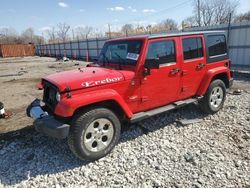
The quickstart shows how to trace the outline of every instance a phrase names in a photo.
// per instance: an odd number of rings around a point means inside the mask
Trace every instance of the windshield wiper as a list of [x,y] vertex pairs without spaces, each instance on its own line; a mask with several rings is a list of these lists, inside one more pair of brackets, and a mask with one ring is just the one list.
[[119,68],[121,71],[121,60],[124,64],[125,60],[116,52],[113,53],[119,58]]

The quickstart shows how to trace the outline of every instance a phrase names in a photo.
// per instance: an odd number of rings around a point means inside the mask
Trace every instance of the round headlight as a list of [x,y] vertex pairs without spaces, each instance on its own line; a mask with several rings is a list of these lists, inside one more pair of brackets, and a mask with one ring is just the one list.
[[61,98],[61,96],[59,92],[57,92],[56,95],[56,100],[59,102]]

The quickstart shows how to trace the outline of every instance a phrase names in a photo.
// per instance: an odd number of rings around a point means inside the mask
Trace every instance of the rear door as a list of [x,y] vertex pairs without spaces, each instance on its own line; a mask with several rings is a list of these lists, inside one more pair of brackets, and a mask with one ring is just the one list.
[[142,102],[140,110],[148,110],[157,107],[165,105],[176,100],[177,99],[180,86],[180,63],[177,59],[178,54],[177,53],[178,49],[177,46],[178,40],[177,36],[172,38],[158,39],[153,39],[149,41],[146,55],[146,59],[159,59],[160,63],[160,69],[150,69],[150,75],[146,76],[142,79],[141,92]]
[[182,63],[182,85],[180,94],[180,98],[183,99],[191,97],[195,95],[200,85],[205,73],[206,67],[206,61],[205,52],[204,39],[203,35],[193,35],[191,36],[185,36],[181,37],[182,50],[183,54]]

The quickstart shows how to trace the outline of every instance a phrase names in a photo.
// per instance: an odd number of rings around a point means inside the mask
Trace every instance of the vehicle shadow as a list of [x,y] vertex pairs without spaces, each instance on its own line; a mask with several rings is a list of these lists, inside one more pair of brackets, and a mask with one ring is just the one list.
[[[90,163],[88,162],[78,160],[71,152],[68,147],[66,140],[59,140],[50,138],[38,133],[33,129],[29,129],[22,132],[17,136],[8,138],[4,138],[4,140],[0,140],[0,164],[1,168],[0,175],[0,184],[12,186],[22,182],[23,181],[27,181],[38,176],[46,175],[46,176],[75,169],[76,168],[80,168],[84,170],[84,167]],[[129,125],[128,130],[124,131],[121,135],[120,143],[124,143],[149,133],[163,128],[167,126],[174,126],[178,128],[181,126],[174,122],[180,119],[204,118],[206,115],[200,112],[198,108],[194,105],[188,105],[190,106],[166,113],[161,114],[133,125]]]
[[245,73],[238,72],[234,72],[234,80],[241,81],[248,81],[246,82],[250,81],[250,73],[249,72]]

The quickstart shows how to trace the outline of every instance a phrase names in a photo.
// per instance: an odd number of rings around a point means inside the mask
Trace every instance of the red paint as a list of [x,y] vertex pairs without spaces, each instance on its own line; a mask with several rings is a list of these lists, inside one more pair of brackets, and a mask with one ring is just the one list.
[[41,82],[40,81],[37,85],[37,89],[39,90],[43,90],[43,86]]
[[230,71],[228,68],[223,66],[225,61],[224,61],[213,64],[213,65],[211,64],[207,66],[207,71],[197,91],[197,95],[200,96],[204,95],[208,87],[214,76],[219,75],[217,74],[222,74],[222,73],[227,75],[228,81],[231,78]]
[[[191,36],[184,36],[180,38],[180,43],[181,49],[180,51],[182,52],[183,50],[182,42],[181,41],[184,39],[197,37],[202,39],[203,49],[203,57],[195,59],[188,60],[184,60],[184,57],[181,58],[181,62],[182,76],[181,83],[182,91],[180,94],[180,99],[187,98],[188,98],[195,95],[198,89],[206,71],[206,55],[205,42],[203,36],[204,35],[193,35]],[[198,68],[199,65],[203,65],[205,67],[201,68]]]
[[[44,79],[54,84],[58,88],[61,93],[61,99],[55,109],[55,114],[62,117],[71,117],[78,108],[105,101],[115,101],[124,111],[126,116],[130,118],[136,113],[156,108],[177,101],[197,96],[202,96],[206,91],[212,79],[217,75],[221,73],[226,74],[229,80],[231,77],[229,67],[224,66],[229,59],[209,64],[206,63],[207,56],[205,48],[205,42],[203,34],[189,36],[175,36],[151,39],[147,37],[130,37],[125,40],[143,40],[141,52],[138,61],[136,65],[121,65],[121,71],[117,64],[100,65],[96,64],[91,64],[86,68],[58,73],[45,77]],[[162,40],[174,40],[176,49],[176,63],[166,66],[162,66],[158,69],[151,70],[151,74],[147,76],[143,75],[145,69],[144,66],[149,44],[152,42]],[[185,38],[195,37],[196,36],[201,37],[203,45],[203,57],[196,59],[184,61],[183,54],[182,39]],[[68,93],[72,94],[70,98],[66,97]],[[86,51],[86,61],[88,61],[88,54]],[[124,40],[124,39],[114,39],[111,41]],[[174,74],[173,70],[179,70]],[[65,90],[69,87],[69,91]],[[201,64],[205,66],[200,67]]]

